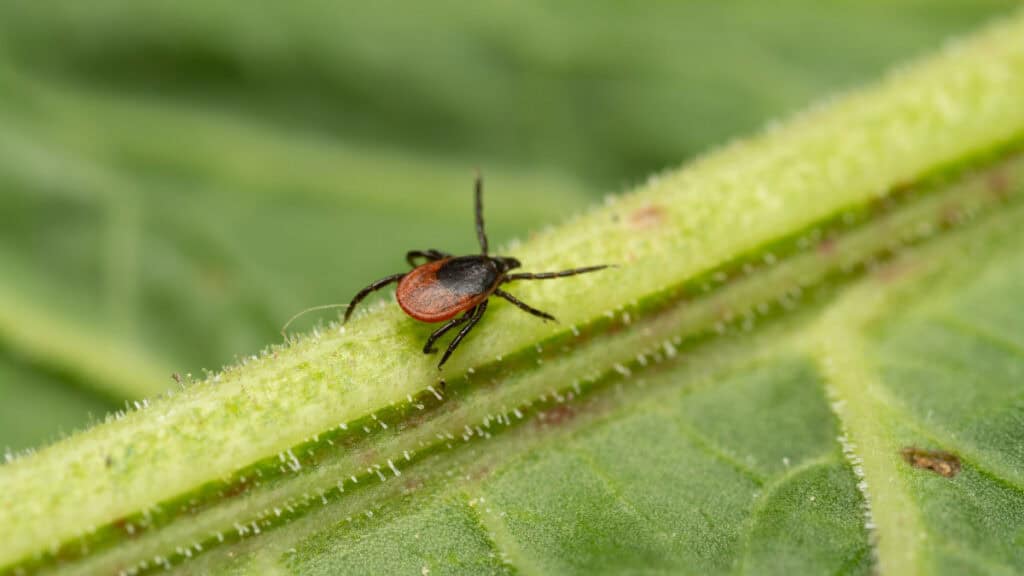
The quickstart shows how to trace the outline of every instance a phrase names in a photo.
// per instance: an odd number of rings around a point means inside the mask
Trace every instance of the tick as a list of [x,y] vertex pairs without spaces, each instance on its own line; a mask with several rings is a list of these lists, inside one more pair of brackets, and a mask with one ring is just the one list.
[[474,255],[456,256],[433,249],[408,251],[406,259],[412,270],[405,273],[394,274],[375,281],[357,293],[348,306],[344,319],[346,323],[358,304],[371,293],[397,282],[396,298],[399,305],[406,314],[419,321],[429,323],[444,323],[429,336],[422,351],[427,354],[436,353],[435,342],[449,331],[461,327],[446,349],[438,365],[439,370],[483,316],[487,309],[490,297],[495,296],[505,299],[525,312],[546,320],[555,320],[554,316],[534,308],[501,289],[503,285],[516,281],[560,278],[606,269],[608,265],[589,266],[555,272],[533,273],[509,273],[522,265],[516,258],[488,255],[488,243],[483,216],[482,179],[478,174],[475,183],[475,221],[480,253]]

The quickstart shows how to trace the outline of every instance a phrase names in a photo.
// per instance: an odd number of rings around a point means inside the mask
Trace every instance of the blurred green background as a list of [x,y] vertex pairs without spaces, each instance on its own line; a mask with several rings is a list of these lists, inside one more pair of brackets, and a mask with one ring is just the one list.
[[53,440],[131,402],[175,386],[171,373],[200,375],[280,340],[279,327],[294,312],[309,305],[346,300],[367,281],[404,268],[405,249],[473,250],[470,183],[476,166],[486,173],[489,222],[495,244],[522,238],[632,184],[827,96],[876,77],[895,63],[930,50],[1019,4],[1016,0],[699,1],[521,0],[494,2],[278,2],[74,0],[0,1],[0,450],[16,451]]

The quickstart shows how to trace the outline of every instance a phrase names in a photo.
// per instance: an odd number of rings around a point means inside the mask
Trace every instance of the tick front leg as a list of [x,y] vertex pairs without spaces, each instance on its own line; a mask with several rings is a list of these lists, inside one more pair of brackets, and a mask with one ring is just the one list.
[[345,313],[344,320],[347,323],[357,304],[370,294],[390,284],[401,280],[405,275],[404,273],[389,276],[378,280],[366,287],[357,294],[350,303]]
[[535,273],[522,273],[510,274],[505,277],[504,282],[509,282],[519,280],[535,280],[561,278],[602,270],[610,267],[613,265],[597,265],[555,272]]
[[406,258],[409,265],[414,268],[418,266],[415,259],[422,258],[429,262],[451,257],[452,255],[433,249],[422,251],[411,251],[407,252]]
[[453,340],[452,340],[438,365],[439,371],[451,355],[457,348],[465,336],[472,330],[482,317],[487,308],[488,302],[485,300],[474,309],[473,313],[465,327],[463,327]]

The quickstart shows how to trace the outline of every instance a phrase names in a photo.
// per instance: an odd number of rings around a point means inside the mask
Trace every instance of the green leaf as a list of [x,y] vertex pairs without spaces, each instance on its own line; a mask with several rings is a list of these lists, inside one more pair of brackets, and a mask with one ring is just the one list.
[[[614,190],[732,138],[760,128],[766,120],[800,109],[824,94],[872,79],[899,58],[930,50],[945,38],[1017,6],[1016,0],[890,0],[884,3],[841,1],[827,7],[808,1],[654,2],[640,8],[612,0],[524,1],[508,4],[469,5],[455,0],[439,0],[423,11],[398,2],[351,3],[295,2],[246,10],[231,2],[219,5],[193,0],[157,7],[116,0],[93,0],[86,9],[73,0],[55,0],[44,5],[25,2],[5,4],[0,24],[6,47],[29,69],[113,92],[185,107],[209,106],[228,115],[324,135],[373,150],[387,145],[421,157],[487,165],[542,166],[583,179],[596,194]],[[384,172],[399,172],[400,160]]]
[[[835,444],[836,425],[823,396],[814,369],[799,359],[783,358],[742,365],[681,391],[676,386],[678,373],[645,383],[659,388],[658,393],[607,416],[574,432],[548,431],[549,440],[523,455],[510,457],[483,478],[417,504],[382,523],[359,519],[297,542],[295,558],[288,560],[287,568],[304,573],[328,573],[340,566],[352,566],[357,574],[416,573],[424,566],[443,572],[479,573],[480,567],[447,559],[452,542],[483,542],[467,559],[495,558],[502,569],[556,574],[622,572],[642,565],[656,572],[722,572],[741,566],[752,573],[783,572],[787,563],[804,571],[829,572],[868,566],[869,554],[855,482]],[[761,407],[758,418],[780,422],[770,437],[786,446],[784,458],[760,451],[756,438],[736,438],[748,415],[731,408],[753,400]],[[824,546],[795,546],[793,530],[811,542],[829,542]],[[636,445],[658,447],[650,452],[637,452]],[[451,526],[457,534],[431,528]],[[408,544],[412,533],[421,537]]]
[[[60,378],[46,373],[34,367],[24,365],[14,358],[0,354],[0,397],[7,399],[18,398],[17,402],[10,401],[0,402],[0,437],[4,438],[7,450],[23,450],[35,447],[40,437],[55,440],[54,431],[62,433],[71,432],[73,428],[83,426],[96,417],[100,417],[117,407],[109,402],[105,402],[79,390],[63,386]],[[25,405],[45,408],[45,410],[23,410]]]
[[[887,288],[888,278],[854,289],[823,317],[820,328],[813,333],[814,344],[840,405],[836,407],[850,434],[849,448],[860,460],[875,519],[879,526],[879,550],[883,568],[890,573],[931,572],[952,574],[970,572],[1013,573],[1024,568],[1024,456],[1019,439],[1024,415],[1024,389],[1021,385],[1021,371],[1024,367],[1024,314],[1016,304],[1024,279],[1021,234],[1012,234],[946,262],[952,270],[935,270],[934,264],[918,264],[919,270],[894,268],[890,273],[922,277]],[[903,451],[929,451],[925,458],[945,458],[954,465],[951,475],[921,466],[911,467]]]
[[[546,325],[499,304],[446,369],[443,388],[433,362],[417,349],[430,328],[410,322],[391,306],[374,308],[343,329],[335,324],[254,357],[151,404],[0,468],[0,507],[11,521],[0,523],[0,567],[89,573],[177,568],[187,572],[458,572],[600,573],[647,567],[653,572],[871,572],[915,573],[1022,570],[1019,429],[1021,409],[1019,334],[1022,320],[1013,300],[1020,288],[1024,177],[1024,12],[878,84],[712,155],[526,242],[514,252],[533,269],[612,261],[621,268],[562,282],[515,286],[516,295],[561,317],[561,325]],[[76,105],[43,84],[25,88],[56,107]],[[929,458],[957,464],[952,475],[921,467]]]

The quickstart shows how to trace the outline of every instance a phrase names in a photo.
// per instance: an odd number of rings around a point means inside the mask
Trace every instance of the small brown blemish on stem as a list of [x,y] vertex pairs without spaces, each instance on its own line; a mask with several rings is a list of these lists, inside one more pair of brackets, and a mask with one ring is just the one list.
[[1011,178],[1004,167],[1000,167],[990,173],[987,180],[988,188],[990,191],[998,200],[1003,201],[1009,197],[1010,191]]
[[905,277],[916,268],[912,263],[904,261],[889,261],[883,263],[875,269],[873,273],[876,278],[885,284],[893,283]]
[[248,479],[241,479],[224,487],[221,492],[221,496],[226,499],[234,498],[247,492],[250,487]]
[[666,215],[664,208],[660,206],[651,204],[638,209],[631,213],[629,217],[629,221],[631,226],[636,229],[646,229],[655,227],[660,225],[664,222]]
[[539,413],[537,423],[541,426],[549,425],[554,426],[561,426],[572,420],[576,416],[576,412],[571,406],[564,404],[560,404]]
[[911,446],[902,449],[901,454],[904,460],[909,464],[915,468],[930,470],[946,478],[953,478],[961,471],[961,463],[958,457],[951,453],[943,451],[935,451],[922,449]]
[[944,229],[949,229],[963,222],[965,215],[962,207],[956,203],[952,203],[942,208],[940,216],[940,226]]
[[818,243],[817,248],[818,254],[824,257],[828,257],[834,254],[836,247],[835,237],[830,236],[823,239]]

